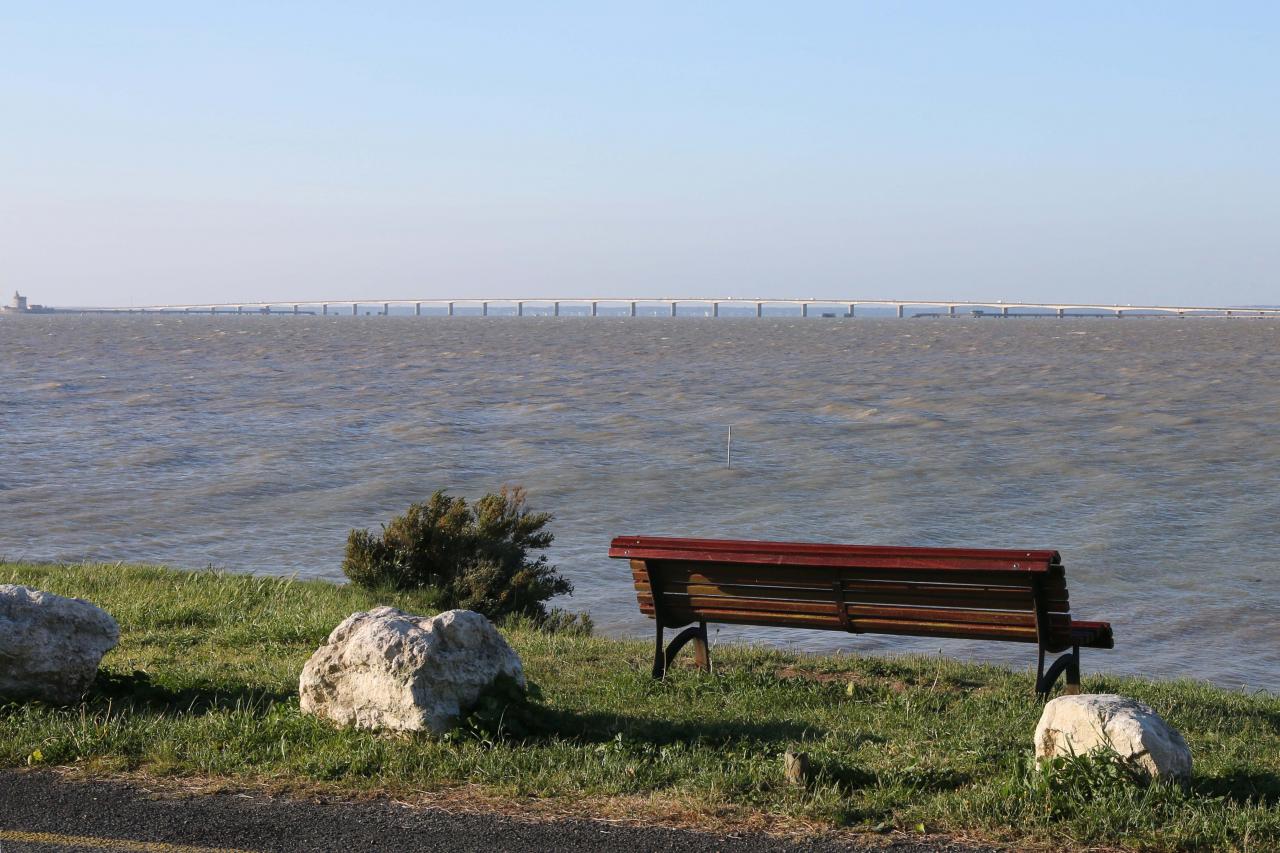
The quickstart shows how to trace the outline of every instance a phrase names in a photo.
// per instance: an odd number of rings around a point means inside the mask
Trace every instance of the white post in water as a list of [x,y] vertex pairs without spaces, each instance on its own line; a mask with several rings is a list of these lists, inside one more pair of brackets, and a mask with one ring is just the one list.
[[732,426],[729,424],[726,448],[726,467],[731,469],[732,465],[731,456],[732,432]]

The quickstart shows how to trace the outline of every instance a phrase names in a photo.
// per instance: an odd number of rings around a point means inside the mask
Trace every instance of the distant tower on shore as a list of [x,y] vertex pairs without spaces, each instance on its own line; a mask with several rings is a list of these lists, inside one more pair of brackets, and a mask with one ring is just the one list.
[[29,310],[27,297],[21,295],[15,290],[11,304],[5,307],[6,310],[18,313],[26,312]]

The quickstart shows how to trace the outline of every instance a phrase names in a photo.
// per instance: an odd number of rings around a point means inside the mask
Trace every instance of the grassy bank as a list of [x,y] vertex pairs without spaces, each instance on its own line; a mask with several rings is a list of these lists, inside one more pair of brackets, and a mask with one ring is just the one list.
[[[649,645],[512,628],[506,632],[544,696],[536,733],[519,740],[467,732],[442,740],[341,730],[299,713],[296,690],[300,667],[332,628],[350,613],[381,602],[422,612],[412,595],[381,596],[329,584],[142,567],[0,564],[0,583],[20,583],[91,600],[110,611],[122,626],[121,645],[106,657],[97,685],[81,707],[57,708],[31,703],[0,706],[0,766],[74,765],[92,772],[231,779],[244,783],[377,791],[411,799],[425,792],[495,798],[569,812],[575,809],[629,816],[656,815],[695,820],[969,834],[991,839],[1158,849],[1280,849],[1280,698],[1229,693],[1196,682],[1157,682],[1085,675],[1085,691],[1126,693],[1148,702],[1184,733],[1195,754],[1196,775],[1188,786],[1135,786],[1100,764],[1081,763],[1050,778],[1029,769],[1030,739],[1040,711],[1026,674],[941,660],[806,656],[759,648],[717,648],[714,675],[679,669],[663,684],[648,678]],[[805,751],[813,761],[816,776],[806,788],[785,785],[780,755],[786,750]]]

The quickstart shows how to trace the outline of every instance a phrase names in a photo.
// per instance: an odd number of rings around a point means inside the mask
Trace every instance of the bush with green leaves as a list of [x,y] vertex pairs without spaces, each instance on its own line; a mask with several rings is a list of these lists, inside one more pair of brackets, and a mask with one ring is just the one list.
[[545,602],[554,596],[571,593],[573,587],[541,553],[535,559],[529,552],[547,549],[554,537],[545,527],[553,519],[549,513],[533,512],[526,507],[526,493],[521,487],[505,486],[497,493],[490,493],[471,504],[440,489],[425,502],[415,504],[383,526],[380,535],[363,528],[350,531],[342,570],[353,583],[371,589],[424,590],[439,609],[463,608],[476,611],[495,619],[517,614],[541,623],[548,618]]

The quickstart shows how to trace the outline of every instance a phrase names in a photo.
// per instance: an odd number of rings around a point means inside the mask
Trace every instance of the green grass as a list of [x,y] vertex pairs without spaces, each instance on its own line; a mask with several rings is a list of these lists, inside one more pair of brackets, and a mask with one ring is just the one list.
[[[1119,692],[1147,701],[1184,734],[1195,754],[1195,777],[1186,785],[1136,786],[1104,763],[1080,761],[1047,775],[1030,768],[1031,737],[1041,708],[1030,694],[1030,674],[933,658],[818,657],[752,647],[716,647],[714,675],[678,668],[662,683],[649,679],[649,644],[541,633],[516,626],[505,631],[543,695],[537,735],[520,740],[464,732],[442,739],[342,730],[299,713],[296,689],[300,667],[333,627],[352,612],[382,603],[422,612],[413,594],[380,595],[326,583],[132,566],[0,564],[0,583],[20,583],[91,600],[111,612],[123,628],[120,646],[106,657],[97,684],[81,706],[63,708],[31,703],[0,705],[0,766],[76,765],[90,772],[225,778],[248,784],[314,785],[397,794],[458,789],[510,800],[536,799],[562,807],[634,813],[639,803],[700,818],[971,835],[995,840],[1153,849],[1280,850],[1280,697],[1232,693],[1191,681],[1162,682],[1085,675],[1086,692]],[[808,752],[816,773],[808,787],[787,786],[780,756],[785,750]]]

